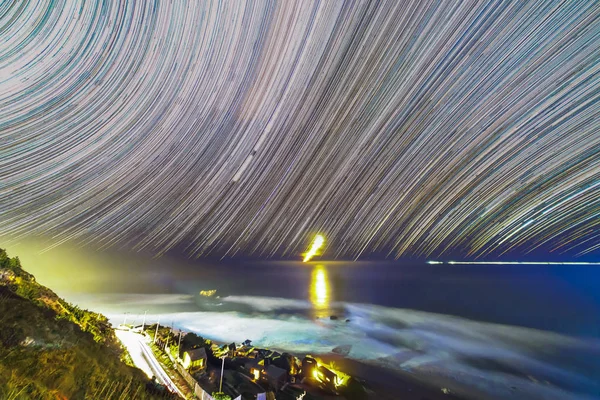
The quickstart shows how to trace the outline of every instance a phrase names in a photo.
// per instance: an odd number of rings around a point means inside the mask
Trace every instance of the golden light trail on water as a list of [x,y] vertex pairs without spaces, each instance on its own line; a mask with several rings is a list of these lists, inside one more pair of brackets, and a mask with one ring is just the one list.
[[319,234],[318,233],[313,241],[309,250],[305,255],[303,261],[303,262],[307,262],[314,257],[321,248],[323,245],[325,240],[323,236]]
[[315,317],[320,318],[329,315],[331,293],[329,280],[327,271],[323,265],[317,265],[312,272],[310,288],[310,299],[314,309]]

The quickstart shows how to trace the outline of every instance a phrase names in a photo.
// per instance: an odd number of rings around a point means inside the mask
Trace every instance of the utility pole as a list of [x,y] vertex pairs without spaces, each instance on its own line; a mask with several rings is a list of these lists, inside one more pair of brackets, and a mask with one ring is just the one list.
[[167,351],[167,347],[168,347],[170,341],[170,337],[173,333],[173,322],[172,320],[171,329],[168,333],[165,347],[165,351]]
[[159,328],[160,318],[157,322],[157,325],[155,334],[154,343],[158,342],[157,341],[158,330]]
[[177,356],[178,360],[180,358],[181,350],[180,348],[181,344],[182,335],[182,331],[180,330],[179,334],[178,347],[178,352]]
[[219,392],[222,393],[222,385],[224,369],[224,361],[226,356],[222,356],[222,366],[220,380],[220,385]]
[[147,310],[145,310],[143,320],[142,327],[141,332],[142,330],[142,335],[144,333],[145,323],[146,318]]

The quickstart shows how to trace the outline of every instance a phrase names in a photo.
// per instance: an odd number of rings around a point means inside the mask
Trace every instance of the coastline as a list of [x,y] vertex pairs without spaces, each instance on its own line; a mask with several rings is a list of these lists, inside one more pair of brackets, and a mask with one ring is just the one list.
[[[354,344],[355,348],[368,357],[360,359],[330,352],[332,347],[325,346],[318,340],[314,342],[299,341],[295,350],[288,346],[282,347],[280,342],[268,338],[285,338],[287,334],[296,337],[316,332],[293,331],[297,325],[276,324],[262,325],[260,330],[251,329],[246,317],[237,323],[235,313],[229,313],[226,318],[204,319],[210,316],[222,315],[215,313],[170,314],[175,318],[170,318],[165,314],[160,315],[160,319],[165,321],[165,325],[174,324],[175,328],[198,334],[218,344],[240,343],[244,339],[251,339],[256,347],[291,353],[300,358],[308,354],[319,357],[325,364],[334,361],[340,370],[359,380],[376,393],[371,399],[395,399],[399,396],[408,399],[501,399],[509,397],[519,399],[541,398],[562,399],[568,397],[575,399],[592,399],[583,391],[573,391],[539,380],[540,374],[524,375],[511,375],[495,369],[443,369],[449,365],[428,363],[416,370],[399,370],[393,361],[393,349],[378,348],[373,350],[366,342]],[[524,331],[520,330],[507,338],[514,340],[515,334],[523,332],[528,333],[529,341],[534,340],[539,346],[554,345],[556,340],[565,340],[564,337],[553,334],[548,337],[548,333],[529,330]],[[222,330],[222,323],[233,323],[240,328],[239,333],[226,338],[218,335]],[[123,314],[108,313],[112,322],[123,321]],[[159,319],[159,314],[148,315],[148,322]],[[490,379],[489,371],[496,375],[499,379]],[[391,365],[386,365],[386,353],[390,358]],[[479,326],[477,322],[460,321],[472,325]],[[495,334],[500,335],[505,331],[495,329]],[[193,317],[194,323],[187,323],[189,317]],[[272,320],[257,319],[260,323]],[[487,330],[498,327],[484,326]],[[342,345],[348,340],[340,340]],[[344,330],[337,334],[346,334]],[[494,364],[489,367],[499,368]]]
[[[331,353],[307,353],[291,352],[287,350],[275,347],[265,348],[257,345],[257,348],[275,351],[282,353],[288,353],[301,360],[306,356],[315,356],[325,364],[334,363],[338,369],[360,382],[367,392],[369,400],[397,400],[401,398],[405,400],[463,400],[489,398],[489,394],[471,390],[468,395],[460,395],[451,391],[438,381],[434,382],[427,381],[413,374],[362,361],[352,359],[339,354]],[[220,346],[225,346],[229,343],[209,337],[201,336]],[[322,399],[345,398],[342,396],[335,396],[323,394]],[[187,333],[198,333],[183,330]]]
[[324,355],[318,355],[319,358],[328,363],[333,361],[342,370],[362,382],[367,389],[371,392],[370,399],[376,400],[395,400],[399,399],[414,400],[430,399],[431,400],[466,400],[467,398],[458,396],[453,393],[444,393],[441,387],[433,383],[424,382],[420,380],[414,375],[367,363],[363,361],[358,361],[334,354],[328,354]]
[[[341,370],[361,382],[369,393],[369,399],[376,400],[396,400],[400,398],[404,400],[464,400],[485,398],[485,393],[473,393],[468,397],[450,391],[443,392],[444,386],[437,382],[428,382],[408,372],[404,372],[362,361],[352,359],[333,353],[313,354],[326,363],[334,363]],[[307,354],[293,354],[301,358]]]

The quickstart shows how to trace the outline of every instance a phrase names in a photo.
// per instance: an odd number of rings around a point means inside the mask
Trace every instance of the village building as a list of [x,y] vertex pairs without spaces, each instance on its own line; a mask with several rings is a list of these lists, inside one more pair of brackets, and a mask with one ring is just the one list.
[[336,391],[337,383],[337,375],[333,372],[327,368],[323,366],[319,366],[317,369],[317,379],[320,383],[323,388],[332,391]]
[[271,386],[277,390],[280,390],[287,382],[288,378],[288,374],[285,370],[280,368],[273,365],[270,365],[266,368],[265,373],[266,379],[270,386]]
[[264,375],[265,369],[264,360],[252,359],[248,359],[244,364],[245,369],[251,374],[252,380],[256,382],[260,380]]
[[302,367],[301,369],[304,376],[306,378],[310,380],[318,378],[317,377],[317,371],[318,365],[317,360],[310,356],[306,356],[302,361]]
[[201,371],[206,369],[207,365],[207,356],[205,348],[198,348],[190,350],[184,352],[183,359],[183,366],[186,370],[193,371]]
[[258,352],[255,348],[251,346],[242,345],[237,347],[234,355],[235,357],[250,358],[257,358],[258,354]]

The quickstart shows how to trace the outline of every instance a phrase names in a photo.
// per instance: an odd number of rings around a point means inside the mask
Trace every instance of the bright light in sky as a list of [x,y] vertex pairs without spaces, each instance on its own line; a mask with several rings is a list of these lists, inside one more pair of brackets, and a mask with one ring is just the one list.
[[324,238],[322,235],[318,234],[313,241],[309,250],[305,255],[303,261],[303,262],[307,262],[314,257],[324,244]]

